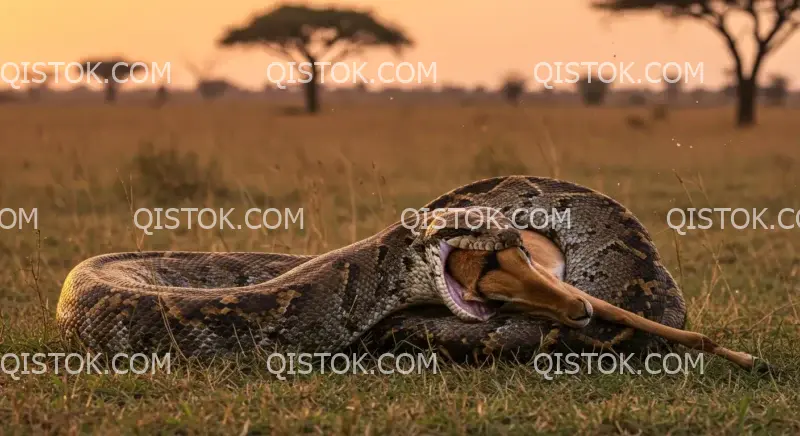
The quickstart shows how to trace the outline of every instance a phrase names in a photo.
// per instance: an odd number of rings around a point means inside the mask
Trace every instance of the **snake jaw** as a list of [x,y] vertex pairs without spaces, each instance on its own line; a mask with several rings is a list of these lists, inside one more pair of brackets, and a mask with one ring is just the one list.
[[472,235],[467,235],[465,236],[460,236],[451,238],[445,241],[447,245],[453,248],[475,250],[498,251],[509,248],[512,244],[497,241],[495,242],[491,240],[484,241],[479,238]]
[[504,250],[507,248],[522,246],[522,240],[513,239],[509,240],[499,240],[495,238],[483,238],[470,235],[463,236],[456,236],[445,241],[445,243],[451,247],[463,250],[474,250],[497,251]]
[[[440,241],[438,253],[433,253],[436,265],[440,272],[436,276],[437,280],[436,287],[445,304],[450,310],[455,315],[461,320],[471,322],[480,322],[488,320],[496,314],[499,307],[503,303],[493,302],[482,302],[466,298],[466,291],[446,270],[446,261],[451,252],[457,247],[446,241]],[[484,249],[482,248],[472,248],[475,249]]]

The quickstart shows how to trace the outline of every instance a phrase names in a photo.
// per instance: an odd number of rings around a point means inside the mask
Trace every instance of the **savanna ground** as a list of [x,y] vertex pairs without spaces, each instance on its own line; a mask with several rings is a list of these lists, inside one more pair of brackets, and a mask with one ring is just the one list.
[[[777,223],[777,212],[784,207],[800,210],[800,111],[762,109],[757,129],[734,131],[732,109],[682,109],[645,129],[630,129],[625,118],[636,110],[607,108],[471,106],[452,103],[331,106],[319,117],[289,116],[266,104],[223,102],[209,105],[169,105],[161,109],[130,106],[7,106],[0,109],[0,207],[38,209],[38,235],[29,223],[17,230],[0,230],[0,353],[71,351],[60,342],[53,321],[60,288],[68,271],[83,259],[102,253],[134,250],[271,251],[318,254],[368,236],[397,220],[404,207],[416,207],[458,185],[483,177],[519,173],[560,177],[596,188],[620,200],[642,219],[684,291],[689,309],[688,326],[732,348],[758,354],[782,370],[779,378],[751,375],[722,360],[706,356],[705,372],[670,375],[563,375],[550,382],[526,365],[497,364],[471,369],[440,362],[438,374],[353,375],[311,374],[280,381],[261,367],[242,368],[235,364],[173,365],[171,375],[28,375],[16,380],[0,374],[0,433],[222,433],[226,434],[311,433],[383,434],[388,433],[502,434],[511,433],[800,433],[800,377],[794,367],[799,351],[800,229],[696,230],[679,237],[665,224],[670,208],[709,207],[769,208],[765,223]],[[304,229],[250,230],[162,230],[149,237],[133,226],[132,209],[166,207],[304,208]]]

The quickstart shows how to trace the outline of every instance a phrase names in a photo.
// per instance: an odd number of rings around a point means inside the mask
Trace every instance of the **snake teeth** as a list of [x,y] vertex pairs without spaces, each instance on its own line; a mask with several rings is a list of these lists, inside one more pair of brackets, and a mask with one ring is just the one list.
[[445,241],[447,244],[455,248],[462,249],[494,251],[499,251],[516,245],[517,244],[500,242],[486,241],[485,242],[479,241],[476,237],[469,235],[471,236],[458,236]]
[[473,236],[459,236],[450,239],[446,241],[447,244],[455,248],[464,249],[472,249],[476,241]]

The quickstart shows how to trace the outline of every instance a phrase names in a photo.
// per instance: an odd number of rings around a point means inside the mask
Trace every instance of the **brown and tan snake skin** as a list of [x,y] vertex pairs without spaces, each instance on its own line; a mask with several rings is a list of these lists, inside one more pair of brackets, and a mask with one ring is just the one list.
[[[551,239],[565,256],[564,281],[592,296],[666,326],[682,329],[686,312],[683,296],[662,261],[646,229],[628,210],[614,200],[591,189],[564,181],[538,177],[510,176],[477,181],[448,192],[424,206],[431,210],[453,208],[440,216],[445,224],[435,231],[423,228],[409,229],[397,222],[375,235],[345,247],[317,256],[262,253],[140,252],[101,255],[81,262],[66,278],[57,309],[57,322],[64,336],[75,337],[90,348],[119,352],[141,352],[178,347],[183,355],[198,356],[247,351],[256,347],[334,352],[360,342],[376,348],[401,340],[413,344],[436,347],[455,359],[510,353],[519,356],[562,345],[572,350],[606,348],[634,352],[666,344],[659,337],[595,317],[583,328],[568,327],[561,323],[503,311],[495,305],[462,300],[448,283],[452,278],[443,270],[447,256],[452,249],[498,250],[521,245],[519,229],[531,229]],[[464,211],[478,211],[472,216],[495,217],[500,226],[455,227],[456,220],[467,218]],[[546,226],[542,210],[570,217],[566,222],[550,215]],[[536,209],[532,227],[528,212]]]

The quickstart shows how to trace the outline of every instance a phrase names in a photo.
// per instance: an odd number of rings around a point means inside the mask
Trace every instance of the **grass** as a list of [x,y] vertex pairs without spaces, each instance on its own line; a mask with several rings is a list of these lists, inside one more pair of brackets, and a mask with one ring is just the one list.
[[[301,254],[326,252],[372,234],[398,219],[403,208],[415,207],[456,186],[481,177],[516,173],[555,176],[597,188],[626,204],[647,225],[666,263],[682,286],[689,309],[689,327],[729,347],[759,355],[782,369],[779,377],[757,377],[707,355],[704,375],[693,371],[674,375],[578,374],[546,380],[530,366],[499,362],[472,369],[439,362],[439,373],[345,375],[313,373],[278,381],[263,365],[246,362],[189,363],[173,365],[171,374],[123,375],[26,375],[17,380],[0,374],[0,434],[155,433],[289,434],[293,433],[376,434],[504,434],[553,433],[692,434],[796,434],[800,429],[800,378],[795,367],[799,350],[800,228],[785,230],[715,228],[678,235],[666,225],[670,208],[707,207],[769,208],[763,219],[771,225],[782,207],[800,210],[797,111],[763,109],[759,127],[741,131],[732,130],[730,109],[683,109],[644,129],[630,129],[625,121],[636,109],[448,105],[410,106],[398,105],[329,107],[320,117],[289,116],[261,103],[221,102],[213,105],[167,106],[159,110],[137,106],[0,107],[0,208],[37,208],[38,233],[29,224],[0,232],[0,353],[70,351],[58,338],[52,319],[65,274],[81,260],[101,253],[138,250],[273,251]],[[304,228],[221,230],[188,229],[162,230],[149,237],[132,224],[137,207],[236,207],[232,222],[243,223],[243,212],[250,207],[304,208]]]

